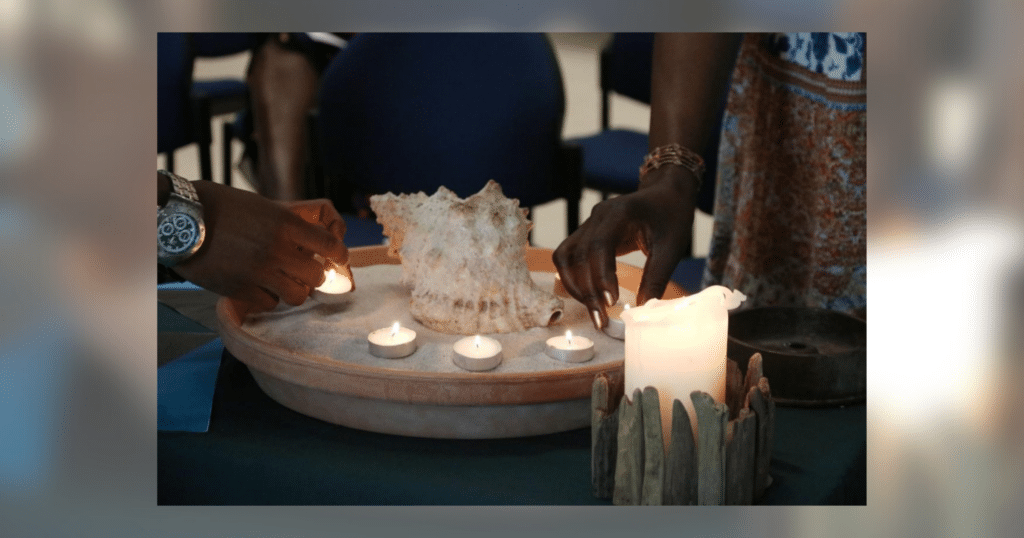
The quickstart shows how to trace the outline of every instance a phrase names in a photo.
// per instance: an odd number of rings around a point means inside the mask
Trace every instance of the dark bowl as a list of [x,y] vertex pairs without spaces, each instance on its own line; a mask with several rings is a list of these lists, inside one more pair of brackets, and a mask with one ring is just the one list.
[[730,313],[729,326],[728,355],[745,372],[750,356],[755,353],[762,354],[764,375],[769,379],[773,400],[780,405],[811,407],[836,406],[863,402],[866,394],[866,324],[863,320],[843,313],[823,309],[799,307],[761,307]]

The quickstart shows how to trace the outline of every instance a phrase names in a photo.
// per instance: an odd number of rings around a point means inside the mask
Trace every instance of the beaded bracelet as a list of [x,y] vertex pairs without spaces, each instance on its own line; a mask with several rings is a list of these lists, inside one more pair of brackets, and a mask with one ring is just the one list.
[[698,181],[698,190],[702,182],[705,169],[705,164],[702,158],[694,152],[676,143],[657,147],[644,158],[644,162],[639,171],[639,178],[642,182],[646,174],[666,164],[674,164],[682,166],[694,173]]

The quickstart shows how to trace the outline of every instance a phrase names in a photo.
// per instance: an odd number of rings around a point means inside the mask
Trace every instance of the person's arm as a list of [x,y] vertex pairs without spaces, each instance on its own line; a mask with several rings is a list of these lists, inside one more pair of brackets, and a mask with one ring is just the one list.
[[[342,241],[345,231],[345,224],[329,200],[315,200],[287,203],[276,202],[256,194],[207,181],[194,181],[193,185],[198,195],[206,228],[205,240],[195,254],[174,266],[175,272],[184,278],[215,293],[250,303],[258,310],[267,310],[275,307],[280,300],[293,305],[301,304],[315,287],[324,281],[324,265],[313,258],[315,253],[343,268],[348,267],[348,252]],[[166,201],[165,186],[162,179],[158,179],[158,198]]]
[[[615,257],[640,249],[648,257],[637,296],[638,305],[662,295],[674,269],[692,238],[692,226],[699,179],[693,171],[683,166],[663,165],[645,174],[636,192],[610,199],[595,206],[590,218],[555,250],[553,260],[568,292],[587,307],[596,327],[601,328],[608,322],[605,308],[617,302],[618,284],[615,272]],[[658,34],[655,39],[652,75],[652,101],[649,146],[651,150],[669,144],[678,144],[697,154],[701,153],[712,138],[718,101],[724,94],[739,43],[738,34]]]
[[713,132],[720,101],[723,97],[732,71],[742,34],[720,33],[669,33],[655,35],[652,68],[651,113],[648,149],[653,150],[666,144],[677,143],[701,155],[718,134]]

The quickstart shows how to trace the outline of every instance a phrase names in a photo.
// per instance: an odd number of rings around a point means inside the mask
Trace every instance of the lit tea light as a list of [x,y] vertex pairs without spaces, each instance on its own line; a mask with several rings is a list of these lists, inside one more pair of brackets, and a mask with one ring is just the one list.
[[603,330],[604,333],[613,338],[624,340],[625,336],[625,326],[620,316],[625,311],[632,307],[628,304],[615,305],[607,309],[608,323]]
[[370,353],[375,356],[389,359],[406,357],[417,350],[417,333],[413,330],[402,326],[396,321],[391,327],[379,329],[372,332],[368,335],[369,349]]
[[594,354],[594,342],[588,338],[581,336],[574,336],[571,331],[567,330],[565,335],[549,338],[546,343],[547,344],[546,353],[551,357],[565,362],[576,363],[586,362],[592,358]]
[[501,343],[492,338],[477,335],[473,337],[468,337],[461,339],[454,344],[453,362],[461,368],[471,371],[483,371],[490,370],[498,366],[502,360],[502,348]]
[[567,298],[571,298],[565,287],[560,277],[559,273],[556,272],[555,275],[553,293],[557,296]]
[[[326,262],[325,279],[323,283],[313,290],[312,296],[323,302],[327,302],[338,299],[343,295],[354,289],[354,285],[351,275],[351,271],[346,267],[336,265],[330,262]],[[319,256],[314,256],[315,260]]]

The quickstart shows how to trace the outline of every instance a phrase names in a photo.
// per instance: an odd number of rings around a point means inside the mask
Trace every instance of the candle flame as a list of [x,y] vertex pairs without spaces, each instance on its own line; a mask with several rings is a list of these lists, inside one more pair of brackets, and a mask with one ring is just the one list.
[[335,269],[332,268],[327,271],[325,280],[325,284],[327,284],[331,283],[335,280],[337,276],[337,271],[336,273]]
[[476,335],[474,339],[474,343],[475,347],[479,348],[481,344],[481,339],[480,335]]
[[573,336],[571,332],[571,330],[567,330],[566,333],[566,338],[569,345],[573,345]]
[[390,335],[393,339],[396,336],[400,328],[400,324],[396,321],[392,326],[392,329]]
[[627,302],[625,305],[624,303],[624,309],[622,310],[629,310],[630,308],[630,306]]

